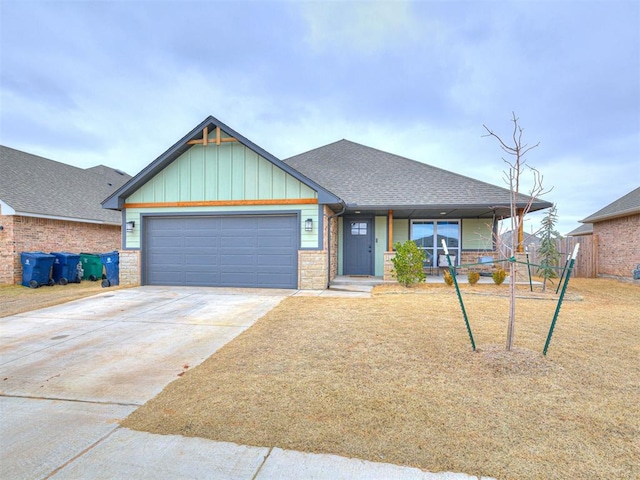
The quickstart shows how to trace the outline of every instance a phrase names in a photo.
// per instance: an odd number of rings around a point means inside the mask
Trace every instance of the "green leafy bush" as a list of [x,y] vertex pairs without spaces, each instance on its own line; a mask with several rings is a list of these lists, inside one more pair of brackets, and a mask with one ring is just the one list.
[[501,268],[497,268],[497,269],[493,271],[492,276],[493,280],[496,285],[501,285],[504,281],[506,278],[507,274],[505,270]]
[[470,285],[474,285],[479,281],[480,277],[480,273],[476,271],[469,271],[467,277],[468,277],[468,281]]
[[403,243],[398,242],[393,246],[397,253],[391,260],[394,266],[391,273],[398,281],[402,285],[406,286],[425,281],[426,275],[423,270],[423,264],[426,258],[425,252],[416,245],[414,241],[409,240]]

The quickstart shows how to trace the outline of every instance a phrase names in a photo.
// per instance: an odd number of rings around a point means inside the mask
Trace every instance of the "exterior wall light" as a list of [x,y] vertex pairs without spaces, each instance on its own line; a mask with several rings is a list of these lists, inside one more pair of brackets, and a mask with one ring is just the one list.
[[126,232],[133,232],[133,231],[135,227],[135,221],[129,221],[127,222],[126,223]]
[[307,232],[311,232],[313,229],[313,220],[312,218],[308,218],[305,222],[305,231]]

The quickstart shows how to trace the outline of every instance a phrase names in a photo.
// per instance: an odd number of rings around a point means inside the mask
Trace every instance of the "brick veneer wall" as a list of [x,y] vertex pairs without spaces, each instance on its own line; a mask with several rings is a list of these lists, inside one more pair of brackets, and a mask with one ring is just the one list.
[[[479,253],[476,251],[468,252],[462,251],[461,258],[459,264],[470,264],[478,262],[479,257],[491,257],[495,259],[499,258],[497,252],[485,252]],[[392,258],[395,258],[395,251],[384,253],[383,274],[383,281],[396,281],[391,272],[393,268]],[[457,270],[458,274],[466,275],[471,268],[476,271],[481,272],[492,272],[494,268],[501,265],[494,264],[494,267],[485,265],[476,265],[472,267],[461,267]],[[503,264],[502,263],[503,268],[508,268]],[[434,268],[433,272],[438,273]]]
[[327,251],[315,250],[298,250],[298,288],[305,290],[318,290],[327,288],[327,269]]
[[120,285],[141,285],[140,260],[140,250],[124,250],[119,252]]
[[32,251],[42,251],[48,253],[54,251],[65,251],[74,253],[89,252],[106,252],[120,249],[121,242],[121,227],[112,225],[86,223],[18,216],[0,216],[0,223],[4,228],[0,233],[0,284],[20,283],[22,279],[22,267],[20,257],[21,252]]
[[[325,205],[324,210],[325,219],[324,242],[323,249],[327,249],[330,244],[331,259],[330,260],[329,281],[333,280],[338,275],[338,251],[339,247],[338,236],[338,217],[328,218],[335,213]],[[329,223],[330,227],[331,237],[329,237]]]
[[0,284],[11,284],[16,283],[14,277],[14,252],[15,248],[13,238],[13,216],[6,216],[0,215],[0,225],[4,228],[0,232]]
[[632,272],[640,262],[640,218],[640,214],[594,223],[593,228],[594,235],[598,236],[598,276],[610,276],[626,278],[633,278]]

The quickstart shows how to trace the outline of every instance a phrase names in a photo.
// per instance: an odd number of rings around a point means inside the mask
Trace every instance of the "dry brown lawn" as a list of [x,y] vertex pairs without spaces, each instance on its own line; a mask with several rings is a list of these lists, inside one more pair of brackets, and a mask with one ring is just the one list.
[[70,301],[104,292],[104,290],[125,288],[121,286],[109,287],[106,289],[102,289],[100,280],[96,282],[84,281],[80,283],[70,283],[64,286],[57,285],[52,287],[46,286],[35,289],[28,288],[21,285],[0,285],[0,317],[8,316],[64,303]]
[[516,350],[504,352],[508,299],[503,297],[509,287],[490,285],[463,286],[465,303],[479,350],[472,352],[454,289],[433,284],[417,289],[381,287],[371,299],[291,297],[198,367],[188,371],[122,423],[126,427],[162,434],[178,434],[246,444],[325,453],[412,466],[435,472],[450,471],[508,479],[640,478],[640,287],[603,279],[572,279],[547,356],[541,354],[558,297],[517,299]]

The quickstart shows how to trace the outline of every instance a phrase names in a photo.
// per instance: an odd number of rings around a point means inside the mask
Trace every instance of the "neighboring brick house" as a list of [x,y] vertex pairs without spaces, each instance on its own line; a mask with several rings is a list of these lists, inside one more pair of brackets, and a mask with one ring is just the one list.
[[588,225],[592,225],[592,236],[597,276],[612,277],[628,279],[633,279],[633,271],[640,263],[640,186],[600,210],[580,221],[586,226],[569,233],[573,236],[589,235],[589,229]]
[[[429,271],[444,265],[442,239],[457,264],[476,262],[480,256],[496,255],[493,239],[498,221],[510,215],[510,190],[346,140],[342,140],[281,161],[213,116],[207,118],[103,202],[103,208],[121,211],[126,228],[120,255],[121,284],[291,288],[322,289],[337,275],[389,277],[394,243],[413,239],[426,253]],[[551,207],[551,203],[519,195],[516,208],[521,209],[530,203],[532,212]]]
[[117,212],[101,209],[101,202],[132,177],[122,172],[102,165],[86,169],[79,168],[0,145],[0,284],[20,283],[22,277],[21,252],[30,251],[104,252],[119,249],[121,244],[121,215]]

